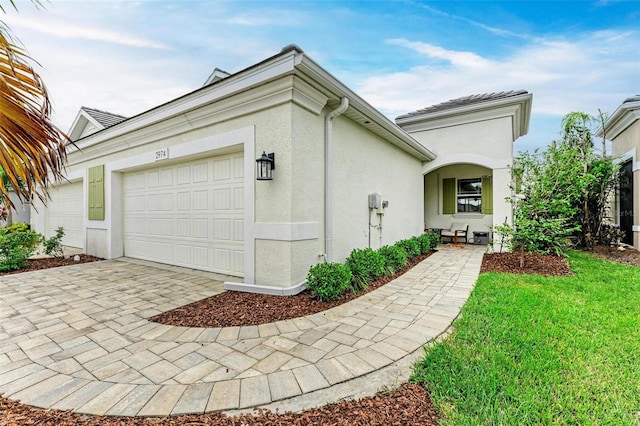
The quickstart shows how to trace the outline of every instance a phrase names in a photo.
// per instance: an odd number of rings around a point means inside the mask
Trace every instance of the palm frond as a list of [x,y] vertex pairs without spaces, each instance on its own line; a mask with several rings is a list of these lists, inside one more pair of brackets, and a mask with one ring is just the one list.
[[16,46],[0,27],[0,167],[6,175],[6,180],[0,180],[0,194],[9,204],[8,189],[9,185],[21,199],[30,201],[34,195],[44,202],[48,198],[47,185],[62,180],[66,156],[66,143],[70,142],[68,137],[50,121],[51,105],[48,92],[41,78],[29,63],[31,59],[20,47]]

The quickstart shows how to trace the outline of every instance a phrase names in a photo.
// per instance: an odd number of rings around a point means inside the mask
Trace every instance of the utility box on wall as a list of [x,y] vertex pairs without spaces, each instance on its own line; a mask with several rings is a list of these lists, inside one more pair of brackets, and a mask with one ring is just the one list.
[[473,244],[478,245],[488,245],[489,243],[489,232],[487,231],[483,232],[475,231],[473,233]]

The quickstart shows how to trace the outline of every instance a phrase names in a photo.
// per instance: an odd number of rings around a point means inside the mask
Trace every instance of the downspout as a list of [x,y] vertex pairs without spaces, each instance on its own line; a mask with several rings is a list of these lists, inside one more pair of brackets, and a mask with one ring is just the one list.
[[333,260],[332,253],[333,227],[332,198],[332,120],[346,111],[349,105],[348,97],[342,97],[340,106],[329,112],[325,118],[325,219],[325,254],[327,263]]

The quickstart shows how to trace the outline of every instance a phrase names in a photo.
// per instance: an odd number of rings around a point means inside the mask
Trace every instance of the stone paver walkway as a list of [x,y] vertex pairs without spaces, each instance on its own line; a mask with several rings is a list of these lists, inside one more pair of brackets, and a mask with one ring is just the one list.
[[444,247],[396,280],[353,301],[327,311],[305,317],[256,326],[216,328],[192,328],[168,326],[146,321],[148,317],[223,291],[221,282],[211,278],[210,274],[127,261],[106,261],[0,277],[0,394],[37,407],[66,409],[85,414],[129,416],[173,415],[221,410],[234,410],[277,403],[290,409],[326,402],[355,394],[354,388],[370,382],[380,386],[392,385],[393,367],[406,369],[423,345],[447,329],[468,297],[478,275],[484,247],[470,246],[461,249]]

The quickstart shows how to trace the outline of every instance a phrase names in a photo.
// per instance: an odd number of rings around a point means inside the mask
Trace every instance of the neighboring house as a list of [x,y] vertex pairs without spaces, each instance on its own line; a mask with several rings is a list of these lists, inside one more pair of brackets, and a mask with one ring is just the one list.
[[[60,185],[48,205],[33,212],[32,225],[38,230],[54,227],[64,219],[67,226],[74,226],[72,238],[64,242],[84,249],[87,253],[111,259],[125,256],[235,276],[225,284],[227,288],[285,294],[301,291],[310,265],[325,261],[344,261],[353,248],[378,247],[421,233],[424,227],[465,220],[480,230],[511,217],[508,202],[508,167],[512,160],[512,141],[527,130],[532,96],[522,92],[492,95],[474,105],[446,112],[448,118],[418,111],[416,127],[401,117],[397,126],[316,63],[293,44],[272,57],[232,75],[216,69],[200,89],[99,131],[87,130],[92,113],[84,107],[69,134],[79,136],[68,158],[68,184]],[[440,202],[437,194],[444,178],[467,179],[493,177],[493,196],[488,183],[481,189],[484,213],[439,213],[428,204]],[[257,159],[274,152],[273,180],[257,180]],[[490,202],[497,215],[485,210]],[[474,205],[457,196],[459,203]]]
[[620,188],[615,201],[616,216],[621,230],[625,233],[624,242],[631,245],[640,251],[640,198],[638,194],[640,190],[640,94],[626,99],[606,121],[602,127],[596,132],[597,136],[603,136],[612,141],[612,156],[620,161],[621,169]]

